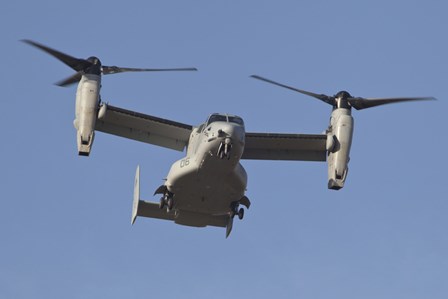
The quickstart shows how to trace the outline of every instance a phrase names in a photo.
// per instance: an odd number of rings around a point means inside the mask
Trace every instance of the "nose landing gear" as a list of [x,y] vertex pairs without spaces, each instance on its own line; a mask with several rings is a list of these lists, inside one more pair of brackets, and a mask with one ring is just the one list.
[[225,140],[220,143],[217,154],[220,159],[222,159],[225,157],[227,157],[227,159],[230,159],[230,152],[232,148],[231,138],[226,138]]

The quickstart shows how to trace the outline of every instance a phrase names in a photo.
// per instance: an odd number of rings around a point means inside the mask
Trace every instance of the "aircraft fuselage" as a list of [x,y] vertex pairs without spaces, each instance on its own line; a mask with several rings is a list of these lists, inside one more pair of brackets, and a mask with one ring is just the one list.
[[173,164],[168,174],[165,185],[169,193],[173,195],[175,210],[216,215],[222,215],[230,213],[232,204],[238,202],[244,195],[247,184],[247,173],[239,162],[244,149],[245,139],[245,125],[226,121],[210,121],[193,130],[191,134],[186,156]]

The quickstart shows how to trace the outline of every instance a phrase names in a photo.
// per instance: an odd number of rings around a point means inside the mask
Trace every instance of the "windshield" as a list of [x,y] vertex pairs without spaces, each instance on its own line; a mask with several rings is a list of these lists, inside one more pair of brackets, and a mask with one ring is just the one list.
[[227,122],[227,118],[226,115],[212,114],[209,118],[207,124],[208,125],[214,122]]
[[243,121],[240,117],[236,116],[231,116],[220,114],[212,114],[209,118],[207,122],[207,126],[214,122],[228,122],[235,123],[239,125],[244,126],[244,122]]
[[242,118],[235,116],[229,116],[228,118],[229,122],[235,123],[243,126],[244,124],[243,120],[242,119]]

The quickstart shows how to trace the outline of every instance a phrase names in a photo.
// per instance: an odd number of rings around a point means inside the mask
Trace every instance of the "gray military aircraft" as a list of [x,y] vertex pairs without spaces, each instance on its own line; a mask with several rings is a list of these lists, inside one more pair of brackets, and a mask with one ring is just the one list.
[[256,75],[252,77],[314,97],[333,106],[329,129],[323,134],[250,133],[245,131],[243,119],[236,115],[216,113],[210,115],[205,122],[196,127],[189,125],[112,106],[100,101],[101,75],[130,71],[197,70],[193,68],[169,69],[139,69],[102,66],[98,58],[92,57],[86,60],[75,58],[30,40],[23,41],[50,54],[76,70],[76,74],[58,83],[62,87],[79,81],[76,97],[76,111],[74,124],[77,131],[78,154],[84,156],[89,156],[92,147],[95,130],[179,151],[186,149],[186,156],[173,163],[164,184],[157,188],[154,194],[161,194],[160,202],[144,201],[140,199],[139,166],[136,171],[131,222],[134,223],[138,216],[170,220],[178,224],[197,227],[214,226],[226,228],[226,237],[230,235],[235,215],[241,220],[244,216],[244,207],[249,208],[251,203],[245,194],[247,183],[247,174],[240,162],[241,159],[307,161],[328,161],[328,188],[336,190],[343,188],[347,176],[349,157],[353,133],[353,118],[350,113],[352,107],[358,110],[390,103],[434,99],[429,97],[372,99],[353,97],[347,92],[342,91],[333,96],[317,94],[287,86]]

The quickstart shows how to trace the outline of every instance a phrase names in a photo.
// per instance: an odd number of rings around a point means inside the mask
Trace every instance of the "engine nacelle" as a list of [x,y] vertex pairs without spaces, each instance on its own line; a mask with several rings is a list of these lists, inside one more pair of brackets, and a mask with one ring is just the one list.
[[348,172],[348,166],[354,126],[354,121],[349,109],[338,108],[333,110],[331,118],[330,128],[327,132],[328,168],[328,189],[338,190],[343,188]]
[[76,117],[74,121],[74,125],[77,131],[77,143],[79,155],[85,156],[89,155],[93,144],[95,132],[94,132],[96,121],[98,115],[99,97],[101,82],[101,78],[99,75],[89,74],[85,74],[80,81],[77,89],[76,100]]

